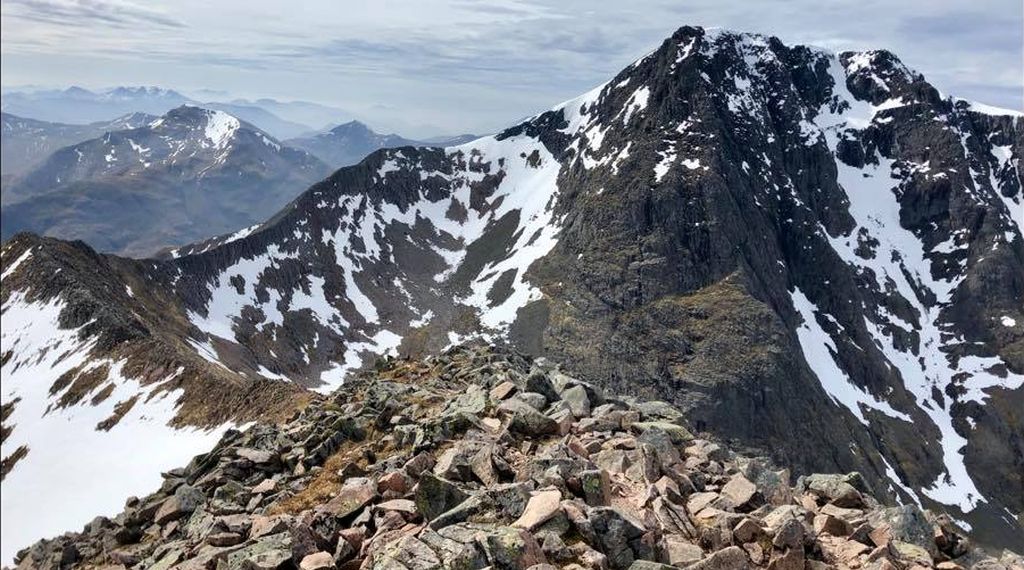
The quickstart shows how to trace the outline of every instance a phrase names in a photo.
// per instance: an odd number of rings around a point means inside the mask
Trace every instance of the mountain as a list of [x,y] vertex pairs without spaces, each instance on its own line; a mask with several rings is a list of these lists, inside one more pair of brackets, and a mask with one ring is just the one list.
[[236,99],[228,103],[241,106],[258,107],[264,109],[290,122],[309,125],[319,128],[353,116],[351,112],[336,107],[305,101],[280,101],[269,98],[261,98],[256,100]]
[[19,175],[28,171],[55,151],[60,148],[98,137],[107,132],[135,128],[148,124],[158,117],[141,113],[132,113],[112,120],[80,125],[53,123],[20,117],[3,112],[0,116],[2,123],[2,138],[0,144],[2,159],[2,175]]
[[[12,92],[4,94],[2,108],[5,113],[47,121],[79,124],[109,121],[114,117],[135,113],[162,115],[172,109],[185,104],[224,111],[254,125],[278,138],[291,138],[310,131],[314,128],[300,121],[282,119],[270,109],[283,107],[272,100],[261,100],[265,105],[259,104],[215,102],[200,102],[176,91],[157,87],[116,87],[96,92],[77,87],[73,87],[63,90],[45,90],[26,92]],[[318,126],[324,123],[316,121],[309,124]],[[335,119],[343,114],[332,115]]]
[[[268,381],[269,385],[332,390],[383,354],[428,356],[470,337],[504,341],[616,393],[664,400],[679,408],[692,430],[728,443],[735,450],[763,453],[795,475],[856,471],[882,501],[922,506],[953,518],[979,545],[1022,549],[1024,501],[1024,256],[1020,162],[1024,146],[1022,115],[945,96],[887,51],[833,53],[757,35],[685,27],[605,84],[497,134],[456,147],[383,149],[317,183],[265,223],[142,263],[96,254],[83,245],[21,234],[7,241],[2,251],[4,314],[24,315],[24,326],[4,325],[3,371],[8,402],[29,393],[5,411],[5,490],[19,494],[45,464],[37,447],[62,445],[50,439],[36,444],[28,425],[69,393],[93,395],[108,377],[121,386],[144,370],[203,365],[219,374],[206,383]],[[231,400],[201,424],[189,419],[208,385],[183,385],[176,426],[246,421],[254,411]],[[91,420],[86,403],[75,399],[62,413]],[[52,480],[55,499],[65,500],[70,484]],[[19,516],[4,492],[4,518]],[[113,513],[121,506],[110,500],[99,512]]]
[[355,164],[374,151],[383,148],[395,148],[405,146],[457,146],[480,137],[472,135],[460,135],[452,137],[437,137],[427,141],[416,141],[393,134],[378,134],[365,124],[358,121],[352,121],[333,127],[328,132],[286,140],[286,144],[305,150],[335,168]]
[[256,106],[225,103],[202,103],[201,107],[223,111],[242,120],[257,126],[278,139],[292,138],[310,131],[311,126],[282,119],[266,109]]
[[262,425],[226,433],[212,450],[165,474],[160,490],[130,500],[116,517],[97,517],[82,531],[39,542],[19,553],[19,568],[240,568],[501,569],[587,568],[616,570],[796,568],[1020,568],[1024,558],[1008,551],[992,556],[977,547],[949,518],[914,505],[892,506],[880,502],[859,474],[814,474],[796,479],[763,458],[745,456],[687,431],[683,414],[665,402],[616,397],[544,363],[507,350],[476,345],[456,347],[428,361],[390,361],[312,404],[284,425]]
[[134,255],[149,255],[164,247],[181,244],[248,226],[270,215],[294,198],[300,189],[323,177],[330,169],[303,151],[286,147],[259,129],[223,112],[182,105],[145,126],[108,132],[100,137],[60,149],[48,159],[4,189],[3,234],[5,238],[21,230],[85,241],[98,249]]
[[78,124],[98,122],[133,113],[143,113],[160,116],[173,108],[192,102],[189,98],[173,90],[154,87],[126,87],[122,86],[95,92],[77,86],[62,90],[45,90],[25,92],[8,92],[3,95],[1,105],[3,112],[44,121]]

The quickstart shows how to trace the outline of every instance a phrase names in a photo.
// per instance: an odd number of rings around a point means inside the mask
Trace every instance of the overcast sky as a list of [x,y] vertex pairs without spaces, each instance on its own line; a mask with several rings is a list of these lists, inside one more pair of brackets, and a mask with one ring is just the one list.
[[592,0],[513,1],[415,0],[404,2],[345,0],[307,0],[284,2],[253,0],[2,0],[2,83],[5,88],[28,85],[52,87],[134,85],[157,85],[194,93],[206,89],[232,96],[309,100],[344,108],[380,127],[398,129],[416,137],[428,133],[489,132],[590,89],[654,47],[681,24],[716,26],[775,35],[787,43],[808,43],[836,50],[889,48],[944,92],[999,106],[1022,109],[1024,14],[1021,0],[883,0],[830,1],[824,0],[718,0],[597,2]]

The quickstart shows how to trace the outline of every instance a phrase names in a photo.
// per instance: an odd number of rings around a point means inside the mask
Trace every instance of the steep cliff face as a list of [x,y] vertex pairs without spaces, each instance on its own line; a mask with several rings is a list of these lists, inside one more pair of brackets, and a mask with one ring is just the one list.
[[[1020,115],[945,97],[887,51],[833,54],[760,36],[684,28],[601,87],[493,136],[446,149],[408,147],[381,151],[317,184],[263,225],[173,251],[170,259],[146,262],[145,288],[166,296],[164,310],[181,325],[170,334],[228,376],[333,390],[351,372],[385,352],[430,354],[469,336],[504,337],[528,353],[545,356],[617,392],[657,397],[680,405],[695,428],[764,452],[798,472],[858,470],[879,494],[948,511],[994,545],[1018,543],[1024,490],[1024,429],[1017,411],[1024,398],[1024,253],[1020,162],[1024,125]],[[57,247],[20,235],[4,246],[3,269],[17,277],[32,267],[35,255],[10,270],[29,247]],[[5,307],[14,290],[4,281]]]

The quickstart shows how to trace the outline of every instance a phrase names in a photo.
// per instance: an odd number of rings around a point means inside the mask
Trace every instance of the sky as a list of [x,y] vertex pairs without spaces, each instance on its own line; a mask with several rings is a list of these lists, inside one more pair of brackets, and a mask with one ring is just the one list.
[[313,101],[345,109],[380,130],[394,130],[409,136],[492,132],[588,90],[652,49],[681,25],[711,26],[775,35],[788,44],[810,44],[834,50],[889,48],[943,92],[1001,107],[1021,109],[1024,78],[1024,6],[1021,0],[855,0],[750,0],[743,2],[720,0],[598,2],[593,0],[415,0],[411,1],[313,0],[274,2],[259,0],[0,0],[0,82],[6,90],[25,86],[102,88],[118,85],[158,85],[207,99],[239,97]]

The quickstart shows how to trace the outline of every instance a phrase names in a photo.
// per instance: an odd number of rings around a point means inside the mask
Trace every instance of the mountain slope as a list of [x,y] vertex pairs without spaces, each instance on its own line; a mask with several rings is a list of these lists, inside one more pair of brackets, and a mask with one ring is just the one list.
[[286,140],[285,144],[305,150],[335,168],[356,164],[373,151],[384,148],[395,148],[405,146],[434,146],[443,147],[464,144],[478,138],[474,135],[461,135],[454,137],[441,137],[425,141],[414,141],[395,134],[384,135],[376,133],[366,125],[358,121],[352,121],[336,126],[327,132],[305,137],[300,137]]
[[0,155],[3,175],[19,175],[25,173],[42,161],[57,149],[97,137],[110,131],[138,128],[153,121],[157,117],[141,113],[132,113],[110,121],[104,121],[82,125],[54,123],[25,118],[3,112],[0,116],[2,123],[2,144],[0,144]]
[[313,404],[283,426],[263,425],[226,434],[212,450],[165,474],[160,490],[129,502],[118,516],[96,518],[82,531],[41,541],[19,553],[19,568],[61,567],[206,568],[524,569],[707,569],[913,567],[1013,569],[1024,563],[1020,555],[1007,551],[991,556],[979,549],[947,517],[912,506],[884,506],[858,474],[812,474],[791,484],[790,473],[761,458],[741,456],[719,443],[691,436],[682,413],[663,402],[612,396],[549,365],[500,348],[461,345],[425,361],[390,361]]
[[26,230],[71,239],[81,239],[99,249],[143,256],[171,245],[180,244],[246,226],[269,215],[288,202],[302,188],[326,175],[328,168],[306,152],[286,147],[256,128],[223,112],[183,106],[140,128],[108,132],[101,137],[61,149],[36,168],[5,189],[6,206],[3,213],[4,237]]
[[[696,429],[769,454],[798,473],[859,470],[874,490],[890,499],[940,509],[971,527],[982,544],[1020,546],[1024,491],[1024,427],[1018,411],[1024,403],[1024,250],[1020,156],[1024,143],[1024,123],[1017,113],[989,109],[942,95],[885,51],[834,54],[761,36],[685,28],[604,85],[491,137],[457,147],[384,149],[316,184],[270,220],[242,232],[175,251],[177,258],[150,262],[160,276],[145,283],[169,300],[164,309],[184,325],[172,335],[237,376],[256,374],[329,390],[380,353],[429,354],[468,336],[505,337],[529,354],[543,355],[618,392],[667,399],[682,408]],[[10,269],[26,250],[54,245],[19,235],[4,248],[3,268],[19,278],[33,267],[32,257]],[[123,289],[115,275],[98,288]]]
[[283,119],[269,111],[257,106],[227,103],[215,103],[204,103],[199,106],[206,108],[220,110],[251,124],[256,125],[262,130],[270,134],[277,139],[287,139],[310,131],[312,127],[307,125]]

